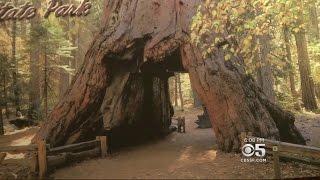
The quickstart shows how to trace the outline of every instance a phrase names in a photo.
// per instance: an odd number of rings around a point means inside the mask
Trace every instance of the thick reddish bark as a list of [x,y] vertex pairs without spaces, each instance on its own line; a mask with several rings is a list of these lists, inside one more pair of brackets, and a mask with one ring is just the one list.
[[201,99],[207,108],[215,133],[220,148],[226,151],[237,151],[241,143],[238,137],[241,132],[252,132],[256,136],[282,140],[297,143],[304,143],[303,138],[294,125],[294,116],[289,113],[282,110],[277,105],[273,104],[255,84],[252,78],[244,74],[244,70],[238,67],[235,62],[241,61],[238,57],[234,57],[229,61],[224,61],[224,53],[222,49],[215,55],[210,58],[202,60],[202,56],[198,49],[190,44],[182,46],[182,58],[184,62],[184,66],[188,69],[190,76],[192,82]]
[[293,125],[294,117],[269,101],[250,77],[246,76],[242,68],[236,65],[234,61],[240,59],[234,56],[232,61],[224,62],[224,52],[220,49],[207,59],[203,59],[197,47],[189,42],[190,23],[200,1],[192,0],[155,1],[145,0],[111,0],[106,3],[104,26],[95,39],[85,58],[85,63],[79,72],[73,84],[61,102],[55,107],[48,120],[41,129],[36,138],[44,138],[54,145],[70,143],[94,136],[103,126],[107,129],[118,130],[123,134],[128,134],[120,127],[136,127],[141,130],[146,130],[150,127],[151,131],[166,132],[171,122],[172,112],[169,97],[167,79],[171,74],[167,74],[168,65],[175,61],[182,61],[184,67],[189,73],[194,88],[207,108],[220,148],[226,151],[239,150],[240,144],[238,134],[244,131],[252,131],[256,136],[274,138],[292,142],[304,143],[303,138]]

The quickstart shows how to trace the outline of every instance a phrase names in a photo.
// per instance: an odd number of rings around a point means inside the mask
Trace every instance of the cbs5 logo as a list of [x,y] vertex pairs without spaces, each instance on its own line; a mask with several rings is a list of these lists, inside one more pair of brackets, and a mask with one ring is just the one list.
[[242,148],[242,154],[247,157],[252,157],[254,155],[258,157],[264,157],[266,153],[265,146],[265,144],[255,144],[255,146],[254,146],[250,144],[245,144]]

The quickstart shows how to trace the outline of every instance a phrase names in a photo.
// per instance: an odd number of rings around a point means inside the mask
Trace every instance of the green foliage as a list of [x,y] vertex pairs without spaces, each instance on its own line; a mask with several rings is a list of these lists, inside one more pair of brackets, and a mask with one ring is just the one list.
[[287,92],[278,92],[276,93],[278,104],[284,108],[284,109],[294,111],[296,110],[296,106],[297,102],[294,98],[292,98],[291,94],[290,94]]
[[[298,6],[300,0],[294,0],[290,1],[282,0],[231,0],[216,1],[206,0],[204,4],[200,6],[197,14],[194,18],[192,26],[192,32],[191,40],[197,44],[203,49],[204,55],[207,55],[213,52],[218,43],[224,40],[234,38],[236,39],[240,48],[230,47],[230,52],[235,55],[244,55],[248,63],[253,60],[255,50],[256,50],[260,47],[255,42],[255,37],[266,35],[274,35],[281,30],[284,26],[289,27],[295,32],[297,32],[305,28],[305,24],[300,22],[298,17],[305,12]],[[215,34],[215,37],[211,36]]]
[[[288,84],[288,75],[291,71],[297,74],[297,66],[295,62],[297,62],[297,56],[294,43],[290,44],[292,56],[294,62],[289,62],[286,56],[286,52],[283,31],[284,28],[288,28],[290,33],[295,33],[309,31],[308,20],[309,6],[314,5],[314,0],[225,0],[217,1],[205,0],[203,4],[198,8],[197,15],[193,18],[191,39],[192,43],[196,44],[202,52],[204,57],[212,56],[220,43],[224,41],[230,42],[223,46],[226,62],[232,57],[240,55],[244,58],[247,72],[251,74],[255,74],[258,68],[266,64],[257,63],[257,58],[264,43],[260,41],[261,36],[270,38],[271,51],[268,55],[267,60],[271,64],[274,76],[277,84]],[[308,50],[311,61],[311,67],[312,75],[316,83],[320,83],[320,44],[319,40],[313,40],[309,38]],[[292,102],[293,98],[289,96],[290,92],[288,87],[285,91],[277,91],[279,102],[284,106],[292,106]],[[296,85],[301,84],[297,80]],[[317,0],[316,5],[320,4]]]

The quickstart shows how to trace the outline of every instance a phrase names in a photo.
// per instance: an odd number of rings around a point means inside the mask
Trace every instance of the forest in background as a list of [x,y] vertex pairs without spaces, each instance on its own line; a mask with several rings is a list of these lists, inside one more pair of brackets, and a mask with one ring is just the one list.
[[[223,46],[231,52],[244,54],[247,73],[252,75],[270,100],[289,110],[300,111],[305,109],[309,111],[318,112],[318,104],[320,97],[320,59],[319,2],[314,0],[297,0],[291,1],[275,0],[271,1],[251,0],[226,0],[213,3],[208,0],[205,4],[210,11],[204,14],[200,13],[194,18],[193,29],[194,35],[192,39],[195,43],[200,42],[199,38],[210,38],[210,33],[228,26],[233,35],[237,38],[240,48]],[[51,16],[46,20],[38,16],[29,21],[14,21],[0,22],[0,73],[1,103],[0,109],[1,125],[4,118],[8,119],[15,115],[20,116],[19,112],[31,119],[44,120],[50,111],[66,91],[77,71],[81,66],[84,56],[93,37],[99,29],[101,15],[103,8],[103,0],[93,1],[93,8],[88,16],[83,18],[58,18]],[[183,109],[183,105],[194,104],[193,92],[187,74],[178,74],[170,79],[170,88],[171,100],[174,105]],[[206,44],[200,44],[204,54],[212,52],[220,40],[218,39]],[[36,0],[32,2],[38,7],[46,8],[47,4],[42,1]],[[20,0],[15,0],[11,2],[17,6],[26,2]],[[75,0],[70,0],[71,4],[80,2]],[[227,21],[232,24],[223,23]]]
[[[57,18],[53,15],[46,19],[37,16],[31,20],[15,21],[0,21],[0,58],[1,62],[0,67],[1,71],[1,105],[0,110],[5,118],[9,118],[13,115],[21,114],[29,118],[38,120],[45,119],[51,108],[56,104],[60,97],[64,94],[75,75],[75,73],[82,65],[84,56],[94,36],[99,29],[100,19],[102,8],[102,0],[95,1],[90,14],[85,17],[69,17]],[[39,14],[43,15],[47,5],[46,1],[34,0],[31,2],[39,10]],[[16,7],[25,3],[23,0],[17,0],[11,1],[5,0],[0,3],[12,2]],[[79,0],[71,0],[66,3],[80,4]]]

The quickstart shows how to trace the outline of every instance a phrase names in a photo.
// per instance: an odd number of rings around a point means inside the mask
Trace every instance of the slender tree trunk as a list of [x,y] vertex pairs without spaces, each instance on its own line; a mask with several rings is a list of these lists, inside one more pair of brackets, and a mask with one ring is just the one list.
[[266,36],[264,36],[257,38],[259,39],[259,43],[261,47],[259,59],[260,67],[259,65],[257,76],[258,83],[264,92],[271,102],[275,102],[276,98],[275,99],[274,84],[274,78],[272,72],[272,68],[270,63],[268,59],[268,57],[270,53],[270,38]]
[[295,78],[294,71],[292,63],[293,63],[292,59],[290,41],[291,38],[290,33],[288,27],[284,27],[283,31],[284,33],[284,39],[286,51],[286,57],[288,62],[290,66],[289,75],[290,88],[292,97],[296,99],[297,97],[297,92],[295,86]]
[[[296,44],[298,57],[298,61],[300,74],[301,85],[302,95],[302,99],[304,106],[307,110],[314,110],[318,109],[315,97],[314,84],[311,74],[311,70],[309,56],[307,46],[306,34],[305,29],[302,28],[301,27],[297,33],[295,33]],[[303,15],[303,2],[304,1],[300,0],[298,1],[299,13]],[[299,26],[303,25],[304,20],[304,16],[299,16],[297,26]]]
[[[62,98],[64,94],[65,94],[70,84],[70,73],[68,72],[63,68],[60,69],[59,86],[59,97]],[[69,57],[64,57],[60,56],[60,60],[61,66],[70,67],[71,67],[70,61],[71,61]],[[68,16],[66,19],[60,21],[60,24],[65,23],[65,25],[62,25],[65,32],[68,32],[70,24],[70,20]],[[69,40],[69,35],[70,34],[66,33],[66,39]]]
[[315,93],[319,100],[320,98],[320,83],[317,83],[315,86]]
[[179,75],[175,74],[175,81],[174,96],[174,102],[175,106],[178,106],[178,77],[177,76]]
[[[317,9],[316,2],[317,1],[313,0],[310,3],[309,9],[310,25],[310,31],[311,29],[312,38],[316,40],[319,44],[320,40],[320,32],[319,25],[318,14]],[[318,99],[320,100],[320,82],[316,82],[318,83],[315,83],[315,93]]]
[[181,78],[180,74],[177,74],[178,86],[179,94],[180,104],[181,110],[184,110],[184,102],[182,89],[182,85]]
[[309,59],[307,48],[307,43],[306,39],[305,34],[304,32],[299,32],[295,34],[296,39],[297,53],[298,51],[299,66],[301,82],[302,98],[303,104],[304,102],[304,107],[308,110],[315,110],[318,108],[317,105],[315,98],[314,85],[313,80],[311,76],[310,64]]
[[[69,35],[69,39],[74,47],[80,48],[79,47],[78,41],[79,39],[79,32],[77,29],[76,33],[69,33],[72,35]],[[70,67],[75,70],[77,70],[77,51],[79,51],[79,49],[76,49],[71,52],[72,58],[70,60]],[[75,27],[71,27],[73,23],[74,25],[75,23],[76,22],[72,19],[68,18],[67,20],[68,20],[67,26],[68,30],[69,31]],[[70,75],[70,82],[72,82],[74,78],[74,74],[72,72]],[[70,5],[71,4],[74,3],[74,0],[69,0]]]
[[311,74],[309,57],[307,49],[307,42],[304,31],[301,31],[295,34],[297,50],[298,53],[299,67],[301,81],[302,99],[304,106],[307,110],[314,110],[318,109],[315,97],[314,85],[313,80]]
[[80,65],[82,64],[81,57],[79,53],[80,49],[80,28],[77,29],[76,42],[75,40],[77,49],[75,57],[76,58],[75,63],[75,70],[77,71],[79,67],[79,65]]
[[47,50],[46,48],[48,47],[44,47],[44,92],[43,90],[44,96],[44,107],[45,117],[47,120],[48,116],[48,89],[49,85],[48,80],[48,68],[49,66],[47,56]]
[[[62,68],[60,69],[59,82],[59,97],[62,98],[66,92],[68,88],[70,82],[69,81],[69,74],[65,71],[66,70]],[[69,66],[69,60],[67,60],[67,58],[60,57],[61,61],[60,61],[62,66]]]
[[3,75],[3,83],[4,87],[3,85],[4,90],[3,91],[4,95],[4,99],[5,113],[7,119],[9,119],[10,112],[8,106],[8,100],[7,85],[7,76],[4,72]]
[[[72,56],[73,56],[71,60],[71,68],[75,70],[76,72],[78,64],[77,63],[77,59],[78,61],[77,56],[77,50],[73,50],[72,52]],[[76,35],[73,35],[72,38],[72,42],[73,46],[78,47],[78,38],[80,38]],[[72,79],[71,77],[71,83],[72,81],[75,77],[74,78],[74,74],[71,75]]]
[[283,29],[283,33],[285,45],[286,53],[286,57],[290,67],[289,72],[289,82],[291,94],[293,99],[295,103],[294,105],[296,110],[301,110],[300,104],[298,100],[298,92],[296,91],[295,82],[295,70],[293,64],[291,52],[291,36],[288,27],[284,27]]
[[17,114],[17,113],[21,111],[20,106],[20,89],[18,81],[18,63],[16,57],[16,41],[17,27],[17,23],[18,22],[14,21],[12,23],[12,67],[13,65],[12,71],[13,85],[14,99],[14,103],[16,111],[16,116]]
[[204,59],[199,49],[189,41],[191,20],[202,1],[191,0],[187,1],[116,0],[109,0],[105,11],[106,21],[101,30],[94,40],[85,58],[85,62],[73,84],[66,94],[49,115],[48,122],[44,123],[34,140],[45,139],[54,146],[71,143],[92,138],[103,128],[117,130],[123,135],[130,134],[123,127],[137,127],[135,132],[154,130],[158,132],[166,132],[171,121],[172,111],[169,98],[167,78],[171,75],[167,70],[166,64],[171,61],[178,60],[182,62],[185,69],[189,73],[191,81],[201,100],[208,109],[208,114],[213,125],[219,147],[225,151],[239,151],[241,143],[239,136],[241,132],[253,132],[254,136],[279,139],[283,141],[304,144],[304,139],[294,125],[294,116],[275,105],[256,86],[254,82],[236,62],[242,62],[240,57],[234,57],[229,61],[224,60],[224,51],[221,47],[209,59]]
[[194,103],[194,107],[198,107],[202,106],[202,104],[199,98],[199,97],[193,87],[192,88],[193,97]]
[[85,44],[85,40],[84,42],[82,38],[83,37],[83,33],[82,31],[83,27],[80,25],[78,26],[77,35],[77,40],[78,38],[77,45],[78,50],[77,53],[77,72],[84,62],[85,52],[86,54],[87,49],[84,48],[86,43]]
[[6,85],[4,79],[5,75],[4,77],[5,72],[4,68],[6,68],[5,66],[6,62],[5,64],[5,59],[0,57],[0,73],[1,83],[3,84],[1,84],[3,88],[0,95],[0,135],[4,135],[4,128],[3,111],[3,106],[5,105],[6,101],[4,91],[5,93],[5,87]]
[[[33,48],[31,48],[30,57],[30,78],[29,85],[30,83],[29,94],[29,117],[33,119],[38,119],[40,114],[40,107],[41,101],[40,88],[41,90],[40,83],[40,68],[39,70],[40,62],[40,56],[41,48],[39,45],[38,39],[37,37],[33,37],[32,35],[36,34],[40,26],[40,19],[39,15],[38,15],[31,20],[31,28],[30,33],[31,31],[31,37],[33,42],[32,44]],[[37,8],[41,7],[40,1],[35,1],[37,2],[33,5]]]
[[3,109],[1,105],[0,110],[0,135],[4,135],[4,129],[3,114]]
[[311,0],[310,3],[309,10],[310,22],[310,26],[311,32],[315,39],[319,40],[320,38],[319,22],[318,18],[318,14],[317,9],[316,2],[315,0]]

